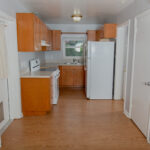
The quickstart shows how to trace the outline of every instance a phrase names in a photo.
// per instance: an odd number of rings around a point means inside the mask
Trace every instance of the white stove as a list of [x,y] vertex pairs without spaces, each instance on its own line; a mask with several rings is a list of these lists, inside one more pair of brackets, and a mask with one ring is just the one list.
[[37,57],[36,59],[33,59],[29,61],[30,69],[31,73],[32,72],[40,70],[40,61]]

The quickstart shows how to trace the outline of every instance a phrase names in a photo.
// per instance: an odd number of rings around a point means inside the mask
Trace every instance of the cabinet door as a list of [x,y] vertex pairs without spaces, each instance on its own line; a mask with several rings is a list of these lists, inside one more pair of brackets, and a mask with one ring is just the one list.
[[96,30],[88,30],[87,33],[87,40],[90,41],[96,41]]
[[52,30],[48,30],[48,42],[50,45],[49,50],[52,50]]
[[59,30],[54,30],[52,31],[52,35],[53,39],[52,37],[53,42],[52,46],[52,50],[57,50],[55,51],[60,50],[61,50],[61,31]]
[[59,66],[60,73],[59,82],[59,86],[62,87],[62,66]]
[[34,19],[34,47],[35,51],[41,51],[41,46],[40,33],[40,19],[39,21],[38,17],[35,16]]
[[115,24],[104,24],[104,38],[116,38],[117,29],[117,25]]
[[71,69],[62,69],[62,82],[61,80],[62,86],[67,87],[73,87],[74,80],[73,79],[73,70]]
[[26,112],[45,112],[50,111],[51,107],[51,99],[52,95],[51,91],[51,82],[52,84],[51,78],[21,78],[21,88],[22,104],[22,108],[24,115],[28,113]]
[[84,87],[85,85],[85,74],[84,69],[80,68],[82,69],[75,69],[73,73],[74,85],[74,87]]
[[34,46],[34,28],[33,23],[34,25],[34,19],[33,21],[34,15],[31,13],[18,13],[16,14],[17,28],[17,33],[18,47],[18,51],[25,52],[30,52],[35,51]]

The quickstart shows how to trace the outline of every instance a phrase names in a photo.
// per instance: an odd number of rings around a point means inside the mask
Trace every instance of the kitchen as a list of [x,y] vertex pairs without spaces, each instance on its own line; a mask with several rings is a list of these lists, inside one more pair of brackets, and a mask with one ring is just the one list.
[[[5,99],[9,99],[7,103],[3,103],[9,111],[4,113],[2,118],[5,125],[3,129],[4,134],[2,140],[4,144],[4,149],[7,144],[7,139],[10,133],[4,130],[7,128],[13,131],[18,121],[18,127],[26,120],[30,123],[25,127],[30,128],[30,132],[35,132],[44,139],[46,138],[43,134],[47,131],[37,129],[42,127],[37,119],[41,120],[45,124],[45,128],[50,127],[47,132],[56,131],[51,121],[57,122],[63,126],[61,127],[54,123],[59,131],[62,130],[63,135],[57,134],[61,137],[60,146],[64,140],[64,148],[66,148],[65,144],[72,144],[72,140],[78,136],[83,136],[89,129],[91,124],[86,120],[87,126],[81,121],[89,117],[89,120],[92,120],[91,115],[95,116],[93,121],[98,123],[95,127],[102,132],[102,128],[99,128],[100,123],[105,122],[109,117],[103,120],[104,115],[100,120],[97,116],[110,111],[115,112],[121,117],[124,112],[123,120],[128,119],[130,133],[135,132],[136,137],[142,139],[141,134],[137,133],[137,128],[133,128],[130,118],[135,122],[149,142],[149,136],[144,124],[142,126],[138,119],[136,109],[132,111],[132,107],[129,95],[131,91],[135,97],[135,80],[129,84],[129,80],[135,76],[130,69],[132,59],[130,50],[131,44],[131,33],[133,36],[133,22],[126,19],[121,23],[116,21],[114,16],[108,17],[108,21],[100,21],[97,23],[89,19],[87,24],[83,9],[71,9],[66,21],[61,18],[53,18],[45,23],[46,18],[51,17],[46,15],[47,12],[36,11],[36,2],[31,3],[27,0],[23,0],[22,5],[30,10],[21,11],[23,8],[15,13],[16,19],[10,19],[7,24],[6,37],[6,44],[13,45],[14,50],[13,57],[11,57],[12,52],[8,52],[8,65],[9,73],[14,73],[11,77],[13,80],[16,72],[17,82],[8,80],[9,94]],[[122,6],[122,10],[126,8],[130,10],[133,7],[137,7],[140,2],[130,2],[132,3],[121,2],[116,8],[121,5],[128,5]],[[120,135],[122,132],[122,139],[125,135],[127,139],[133,138],[132,135],[128,138],[122,130],[126,128],[120,123],[121,130],[115,133]],[[101,137],[96,135],[96,130],[92,130],[94,135],[90,134],[92,138],[104,139],[105,133]],[[27,141],[21,145],[16,145],[19,150],[26,142],[27,146],[31,142]],[[16,21],[17,26],[9,26],[11,21]],[[18,69],[13,71],[13,64],[14,60]],[[66,130],[67,125],[71,125],[75,132],[70,129]],[[58,140],[59,136],[53,136],[50,134],[47,138],[56,138]],[[29,124],[35,124],[36,121],[40,125],[31,127]],[[84,148],[77,139],[79,149]],[[119,122],[114,118],[118,116],[113,115],[111,120]],[[92,139],[89,140],[89,149],[92,145]],[[98,149],[103,146],[99,144],[95,141]],[[86,144],[90,136],[88,136],[83,143]],[[21,142],[19,138],[16,138],[16,143]],[[56,5],[52,2],[51,10]],[[16,36],[15,42],[9,43]],[[46,6],[47,2],[42,6],[49,10]],[[17,133],[24,134],[19,129]],[[20,119],[12,122],[8,120]],[[78,3],[84,8],[83,3]],[[18,94],[13,97],[13,92]],[[149,86],[148,81],[144,85]],[[75,124],[80,130],[76,130]],[[109,129],[109,135],[113,133]],[[149,145],[145,145],[145,148],[149,148]],[[133,119],[131,113],[135,115]],[[85,130],[81,127],[85,125]],[[55,142],[47,146],[52,146]],[[104,6],[110,5],[103,3]],[[11,32],[13,36],[10,36],[10,30]],[[69,123],[65,122],[67,118]],[[72,137],[69,134],[73,132]],[[41,141],[42,146],[45,143]],[[54,148],[57,149],[57,143]],[[38,149],[42,148],[40,144]],[[73,5],[72,1],[69,5]],[[6,79],[7,73],[4,76]],[[63,136],[66,137],[63,141]],[[79,21],[78,24],[74,22]],[[114,105],[114,109],[109,109],[113,107]],[[70,136],[70,143],[68,142]],[[12,145],[13,141],[9,143]],[[8,45],[7,48],[11,49]],[[146,119],[145,123],[148,124]],[[5,6],[5,2],[2,4]],[[124,105],[124,111],[122,108]],[[133,66],[135,65],[133,61]]]

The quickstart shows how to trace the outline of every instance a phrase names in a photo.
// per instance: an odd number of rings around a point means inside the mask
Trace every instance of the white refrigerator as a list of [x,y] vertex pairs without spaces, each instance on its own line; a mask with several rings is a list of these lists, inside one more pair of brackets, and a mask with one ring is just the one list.
[[113,83],[114,65],[114,49],[115,43],[113,42],[94,42],[90,41],[86,43],[85,52],[85,63],[86,81],[86,94],[87,98],[92,99],[112,99],[113,97]]

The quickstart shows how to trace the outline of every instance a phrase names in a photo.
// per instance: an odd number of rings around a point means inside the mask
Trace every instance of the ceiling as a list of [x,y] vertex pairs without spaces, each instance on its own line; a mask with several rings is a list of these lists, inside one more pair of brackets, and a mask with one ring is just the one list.
[[81,13],[82,13],[83,17],[82,21],[79,23],[88,24],[99,24],[103,23],[107,20],[116,15],[122,10],[133,2],[135,0],[18,0],[18,2],[23,4],[30,12],[33,12],[41,18],[44,22],[54,24],[68,24],[73,23],[73,22],[70,16],[71,16],[75,8],[76,9],[80,9]]

